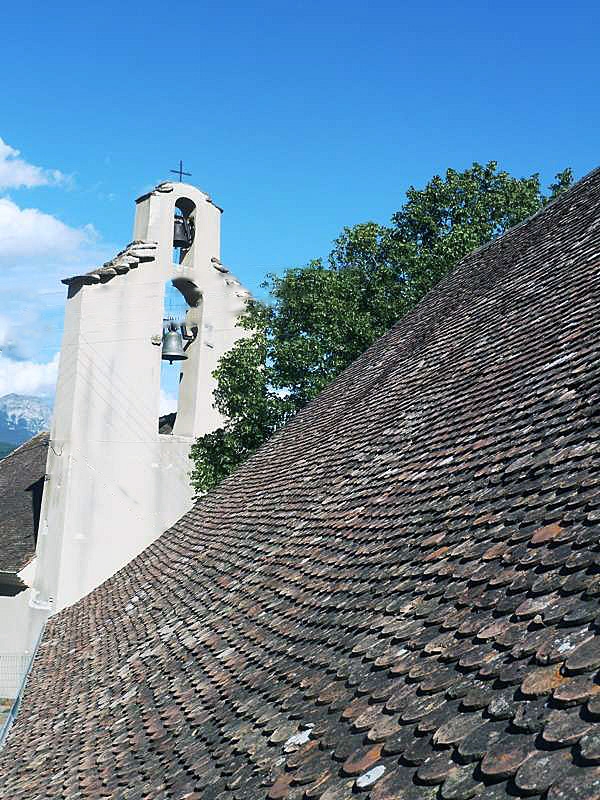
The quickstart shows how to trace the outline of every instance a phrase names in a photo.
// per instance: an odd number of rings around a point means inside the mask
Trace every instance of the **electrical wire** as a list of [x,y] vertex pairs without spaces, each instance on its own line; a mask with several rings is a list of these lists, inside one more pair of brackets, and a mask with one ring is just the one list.
[[[83,353],[78,353],[77,364],[83,368],[78,375],[104,405],[112,411],[114,416],[118,417],[121,423],[117,428],[112,421],[107,420],[108,425],[118,436],[122,437],[121,428],[129,434],[136,433],[140,438],[132,442],[145,448],[154,463],[158,453],[156,447],[162,441],[158,439],[146,439],[147,430],[134,417],[126,415],[120,406],[115,404],[109,383],[108,387],[102,384],[100,377],[109,382],[109,378],[104,375],[96,376],[96,382],[92,382],[85,371],[91,365],[82,363]],[[174,465],[178,465],[185,471],[189,471],[191,466],[187,458],[175,455]],[[108,397],[102,394],[100,390],[108,391]],[[86,355],[92,363],[90,356]]]

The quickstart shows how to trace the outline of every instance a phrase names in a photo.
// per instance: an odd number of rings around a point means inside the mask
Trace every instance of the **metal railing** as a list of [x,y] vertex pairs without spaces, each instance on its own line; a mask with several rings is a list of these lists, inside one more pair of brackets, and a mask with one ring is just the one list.
[[6,719],[0,725],[0,751],[4,746],[13,724],[17,716],[22,698],[32,666],[44,633],[46,622],[44,622],[39,633],[33,652],[22,656],[25,660],[25,668],[21,676],[15,699]]
[[20,653],[18,654],[0,654],[0,698],[15,699],[18,693],[24,676],[27,670],[31,657],[31,653]]

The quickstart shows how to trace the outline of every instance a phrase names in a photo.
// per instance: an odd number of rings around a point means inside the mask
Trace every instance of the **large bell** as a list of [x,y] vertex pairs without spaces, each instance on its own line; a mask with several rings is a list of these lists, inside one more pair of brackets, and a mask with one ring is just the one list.
[[173,247],[176,248],[189,249],[192,243],[192,235],[190,225],[187,219],[182,216],[176,215],[174,218],[174,226]]
[[188,358],[183,348],[183,341],[181,333],[172,327],[163,333],[162,356],[162,360],[167,360],[171,364],[175,361],[180,361]]

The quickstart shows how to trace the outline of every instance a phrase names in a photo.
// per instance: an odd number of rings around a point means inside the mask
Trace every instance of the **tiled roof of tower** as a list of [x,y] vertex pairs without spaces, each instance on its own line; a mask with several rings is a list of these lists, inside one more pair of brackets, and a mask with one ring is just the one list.
[[155,261],[157,246],[156,242],[133,241],[129,244],[112,259],[94,270],[63,279],[62,283],[67,285],[96,284],[108,282],[118,275],[127,274],[130,270],[138,268],[140,264]]
[[0,756],[1,797],[16,800],[51,798],[273,798],[339,800],[359,791],[372,800],[533,797],[557,800],[600,798],[600,563],[600,409],[600,171],[594,172],[538,215],[469,257],[409,315],[373,346],[238,471],[111,580],[49,622],[10,741]]
[[19,580],[18,574],[32,558],[35,552],[39,511],[43,489],[48,443],[48,433],[40,433],[16,449],[0,461],[0,594],[6,593],[13,594],[27,587]]

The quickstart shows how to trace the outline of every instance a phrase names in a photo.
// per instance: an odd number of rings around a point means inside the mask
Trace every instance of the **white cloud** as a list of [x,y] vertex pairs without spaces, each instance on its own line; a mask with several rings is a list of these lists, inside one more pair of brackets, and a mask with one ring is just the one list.
[[59,354],[57,352],[52,360],[46,363],[40,363],[33,361],[20,361],[11,359],[0,354],[0,396],[12,393],[39,396],[51,395],[54,391],[57,375]]
[[87,225],[81,228],[75,228],[67,225],[55,217],[34,208],[21,208],[8,197],[0,197],[0,263],[13,262],[18,266],[34,258],[44,257],[45,261],[57,257],[70,261],[80,258],[82,249],[91,247],[98,241],[98,235],[92,225]]
[[0,318],[0,397],[12,393],[36,396],[48,396],[54,393],[58,369],[59,352],[56,352],[50,360],[45,362],[39,359],[24,359],[11,357],[12,354],[18,351],[14,344],[15,333],[21,335],[20,324],[14,325],[9,318],[3,315]]
[[115,252],[100,237],[92,225],[70,226],[54,215],[33,207],[22,207],[9,196],[1,194],[2,190],[68,183],[68,178],[57,170],[49,170],[28,163],[19,152],[0,138],[0,349],[0,395],[12,392],[37,395],[53,393],[58,362],[55,354],[60,346],[66,287],[60,283],[62,278],[88,271],[108,260]]
[[8,342],[8,336],[10,328],[10,322],[5,316],[0,316],[0,348]]
[[88,271],[101,264],[113,255],[113,248],[109,249],[91,225],[80,227],[69,226],[54,216],[34,208],[22,208],[8,197],[0,197],[0,306],[3,315],[11,321],[13,337],[20,340],[15,328],[25,325],[30,327],[41,314],[64,307],[66,288],[61,282],[62,278]]
[[67,289],[61,282],[62,278],[88,271],[101,264],[113,255],[116,248],[108,248],[91,225],[80,227],[69,226],[54,216],[35,208],[22,208],[10,198],[0,196],[0,307],[2,315],[10,324],[0,324],[0,343],[5,345],[4,356],[44,363],[60,346],[62,319]]
[[161,388],[160,393],[160,416],[171,413],[177,410],[177,397],[167,392]]
[[49,170],[30,164],[20,157],[20,151],[10,146],[0,136],[0,189],[19,188],[29,188],[46,185],[57,185],[66,183],[68,180],[66,176],[58,170]]

